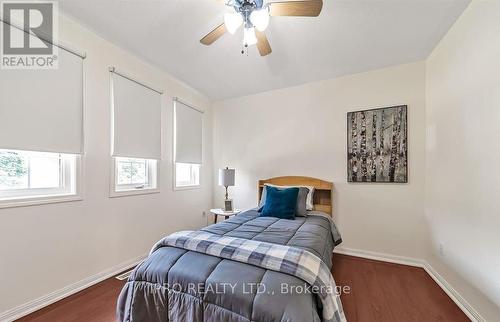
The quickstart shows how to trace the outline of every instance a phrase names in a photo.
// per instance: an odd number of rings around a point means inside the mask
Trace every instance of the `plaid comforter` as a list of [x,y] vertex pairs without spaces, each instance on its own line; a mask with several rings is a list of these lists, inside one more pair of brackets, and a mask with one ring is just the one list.
[[318,296],[322,304],[322,314],[324,322],[345,322],[346,320],[335,282],[327,266],[320,258],[309,252],[299,248],[239,238],[222,236],[200,231],[181,231],[173,234],[162,239],[152,248],[151,253],[162,247],[170,246],[198,252],[218,257],[250,264],[266,269],[284,273],[294,276],[303,280],[311,286],[311,290]]

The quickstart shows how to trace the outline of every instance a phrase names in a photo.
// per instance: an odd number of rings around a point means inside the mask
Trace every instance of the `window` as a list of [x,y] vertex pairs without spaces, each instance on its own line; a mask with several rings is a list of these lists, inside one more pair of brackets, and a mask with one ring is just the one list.
[[200,185],[200,164],[175,163],[175,187],[180,188],[195,187]]
[[29,200],[52,199],[60,197],[77,196],[77,168],[79,157],[75,155],[54,153],[36,152],[13,150],[4,150],[0,149],[0,206],[10,205],[14,201],[25,201]]
[[193,107],[182,102],[177,97],[174,101],[174,189],[181,189],[196,188],[200,186],[200,175],[202,160],[202,148],[203,116],[203,112]]
[[157,160],[153,160],[134,158],[128,158],[116,157],[114,160],[114,190],[112,191],[116,195],[122,195],[124,191],[127,194],[134,193],[156,192],[158,187],[157,182]]
[[110,186],[110,197],[116,197],[159,192],[159,161],[161,157],[161,117],[161,97],[162,93],[136,80],[111,68],[110,73],[111,80],[112,140],[111,152],[112,160],[112,166]]

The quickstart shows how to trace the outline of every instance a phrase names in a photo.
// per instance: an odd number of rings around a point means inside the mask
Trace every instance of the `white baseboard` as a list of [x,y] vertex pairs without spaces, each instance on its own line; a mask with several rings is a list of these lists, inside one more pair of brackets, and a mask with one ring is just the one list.
[[349,248],[339,247],[334,248],[334,253],[342,254],[369,259],[377,260],[387,262],[399,264],[416,267],[423,267],[425,261],[413,258],[394,255],[376,252],[362,250]]
[[334,253],[347,255],[369,259],[417,267],[424,269],[430,276],[469,318],[472,322],[486,322],[486,320],[480,315],[478,311],[474,309],[462,295],[457,291],[425,260],[388,254],[342,247],[335,248]]
[[478,311],[473,308],[464,297],[447,282],[445,278],[438,273],[430,264],[426,262],[423,268],[445,292],[473,322],[486,322],[486,320],[480,315]]
[[9,322],[13,321],[38,310],[60,300],[87,288],[113,276],[114,276],[123,271],[131,268],[135,266],[148,256],[143,255],[112,267],[106,270],[89,277],[60,289],[36,299],[4,312],[0,312],[0,321],[5,322]]

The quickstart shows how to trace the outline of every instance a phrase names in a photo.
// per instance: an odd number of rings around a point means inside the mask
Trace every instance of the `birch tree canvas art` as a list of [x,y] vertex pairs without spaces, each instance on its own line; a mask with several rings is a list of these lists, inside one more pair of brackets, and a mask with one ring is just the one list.
[[370,182],[393,183],[406,183],[408,180],[408,154],[407,127],[407,106],[395,106],[384,108],[353,112],[348,113],[347,118],[348,177],[348,182]]

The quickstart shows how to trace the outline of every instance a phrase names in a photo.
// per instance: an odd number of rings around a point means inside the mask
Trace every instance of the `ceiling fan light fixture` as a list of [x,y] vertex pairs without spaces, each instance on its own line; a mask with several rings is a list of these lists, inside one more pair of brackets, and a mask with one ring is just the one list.
[[227,12],[229,13],[225,13],[224,18],[224,22],[228,32],[231,34],[234,34],[242,24],[243,22],[243,18],[240,14],[235,12],[231,13]]
[[251,23],[255,26],[256,29],[262,32],[265,31],[269,24],[270,18],[269,12],[269,8],[267,6],[263,8],[258,10],[255,10],[251,13],[250,18]]
[[281,0],[268,2],[268,0],[223,0],[228,10],[224,15],[224,23],[220,24],[201,39],[200,43],[207,46],[211,45],[226,33],[235,34],[242,24],[243,26],[243,44],[242,53],[248,52],[248,47],[255,44],[261,56],[266,56],[272,53],[272,49],[264,32],[269,27],[270,21],[270,17],[282,16],[295,17],[316,17],[320,15],[323,8],[323,0]]
[[244,31],[243,44],[246,46],[251,46],[257,44],[257,39],[254,26],[250,28],[245,28]]

